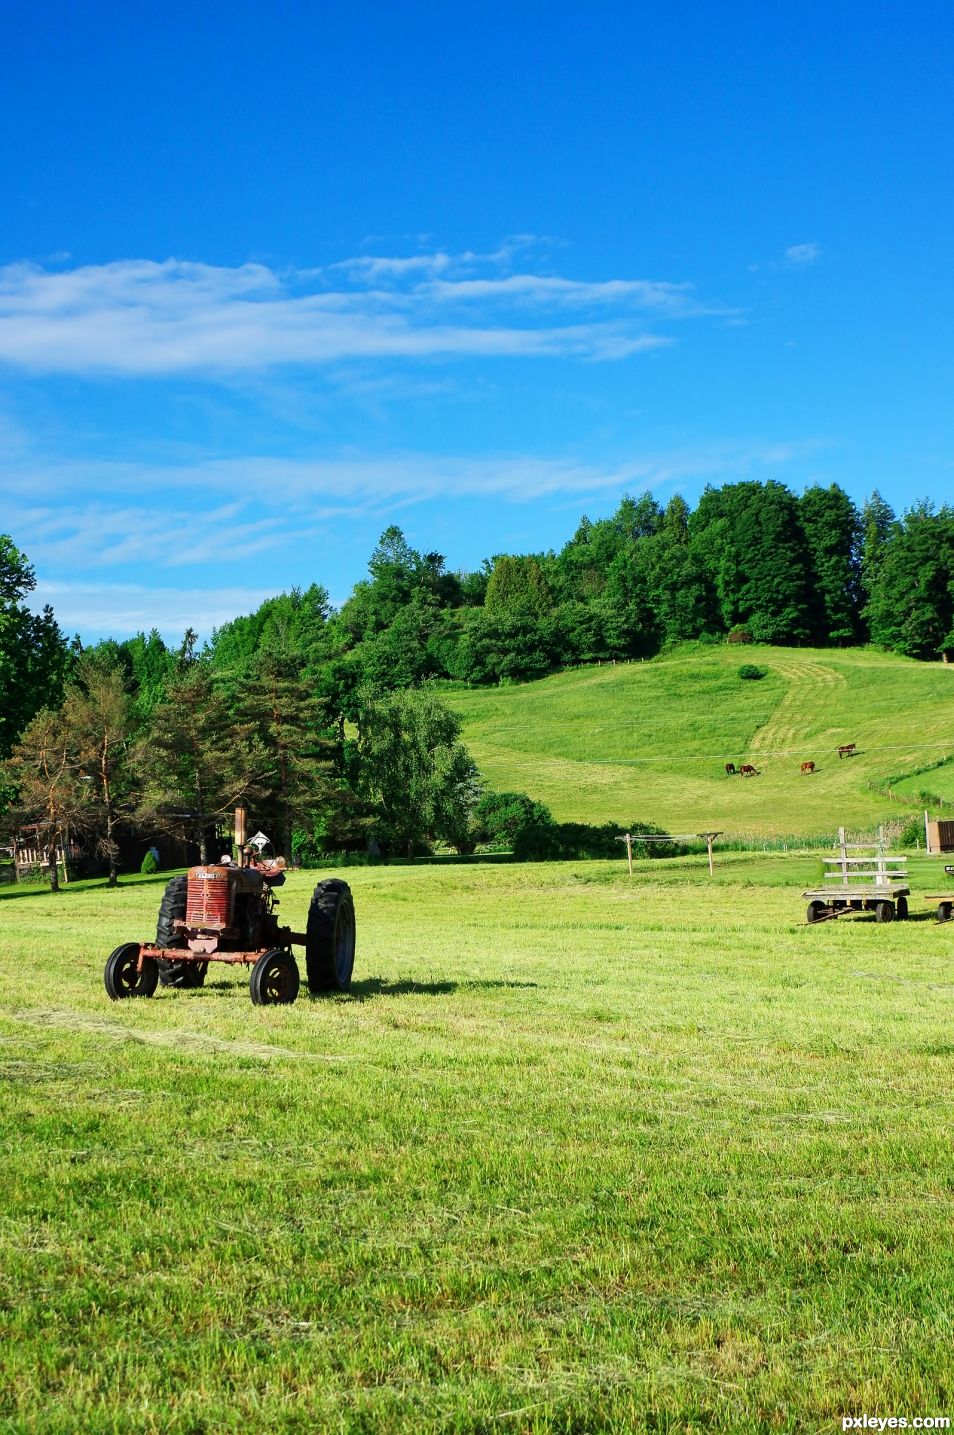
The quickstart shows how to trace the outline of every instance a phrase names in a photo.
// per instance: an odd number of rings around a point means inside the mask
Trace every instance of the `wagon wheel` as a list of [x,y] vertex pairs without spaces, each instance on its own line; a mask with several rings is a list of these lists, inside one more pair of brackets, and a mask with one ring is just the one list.
[[825,903],[816,900],[809,903],[807,910],[807,920],[810,925],[824,920],[827,910]]
[[249,981],[251,1000],[256,1005],[293,1003],[298,995],[300,979],[297,963],[290,952],[278,948],[263,954],[253,966]]
[[905,920],[908,916],[908,902],[906,897],[902,895],[897,900],[895,910],[895,914],[898,920]]
[[937,922],[942,923],[947,922],[951,920],[954,909],[954,904],[949,901],[943,901],[939,903],[937,910]]
[[145,958],[141,971],[137,970],[140,950],[140,943],[126,943],[115,949],[107,960],[104,975],[105,987],[110,998],[114,1000],[137,996],[150,997],[154,994],[158,981],[158,966],[153,958]]
[[894,918],[895,914],[894,905],[889,901],[878,901],[875,906],[875,915],[877,923],[890,923]]
[[354,906],[350,886],[340,879],[327,879],[316,886],[309,909],[306,933],[306,966],[309,989],[313,994],[335,990],[346,991],[350,984],[354,964],[356,933]]

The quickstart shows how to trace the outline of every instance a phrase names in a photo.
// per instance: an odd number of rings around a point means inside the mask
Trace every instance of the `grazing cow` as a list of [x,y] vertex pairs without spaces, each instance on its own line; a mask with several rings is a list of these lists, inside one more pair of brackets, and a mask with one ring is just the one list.
[[736,768],[734,762],[727,762],[725,765],[725,769],[726,775],[736,775]]
[[815,765],[814,761],[806,761],[801,764],[801,768],[800,770],[802,775],[815,773]]
[[758,770],[751,764],[746,763],[741,765],[739,772],[742,777],[760,775]]
[[839,746],[837,750],[839,759],[846,757],[850,757],[854,755],[856,750],[856,743],[853,742]]

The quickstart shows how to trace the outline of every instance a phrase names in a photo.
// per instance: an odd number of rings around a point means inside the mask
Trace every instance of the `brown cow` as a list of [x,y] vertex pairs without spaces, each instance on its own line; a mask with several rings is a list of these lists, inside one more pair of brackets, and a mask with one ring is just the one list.
[[736,768],[733,762],[727,762],[725,765],[725,769],[726,775],[736,775]]
[[850,757],[854,755],[856,751],[856,743],[853,742],[839,746],[837,750],[839,758]]
[[800,770],[802,775],[815,773],[815,765],[814,761],[806,761],[801,764],[801,768]]
[[759,771],[751,764],[746,763],[741,765],[739,772],[742,777],[760,775]]

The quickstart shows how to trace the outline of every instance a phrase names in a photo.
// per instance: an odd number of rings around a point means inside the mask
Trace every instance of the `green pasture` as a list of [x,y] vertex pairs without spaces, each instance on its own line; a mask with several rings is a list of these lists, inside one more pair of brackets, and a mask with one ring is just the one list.
[[894,786],[895,793],[915,798],[930,795],[932,807],[941,803],[954,807],[954,761],[949,761],[940,766],[906,776]]
[[[954,1073],[954,924],[939,927],[920,895],[911,900],[916,920],[879,926],[865,916],[808,928],[800,889],[816,875],[818,858],[730,856],[710,881],[700,858],[641,863],[631,881],[622,863],[375,868],[353,870],[360,942],[352,994],[253,1009],[240,971],[214,967],[206,989],[110,1005],[101,986],[104,957],[121,940],[151,933],[161,882],[0,896],[0,1190],[0,1429],[12,1432],[511,1432],[797,1432],[840,1429],[845,1414],[954,1414],[952,1080]],[[303,920],[310,875],[291,874],[281,909],[294,926]],[[943,882],[940,862],[913,863],[919,895]]]
[[[839,824],[862,829],[917,810],[916,796],[924,789],[954,803],[954,764],[905,782],[905,774],[954,754],[954,667],[921,663],[869,649],[825,650],[692,645],[648,662],[578,669],[528,684],[447,692],[446,699],[464,719],[464,739],[491,785],[499,790],[519,790],[547,803],[559,820],[592,822],[646,820],[673,831],[715,829],[748,834],[833,833]],[[752,762],[762,773],[758,778],[726,778],[725,762]],[[762,681],[745,681],[737,675],[742,662],[769,669]],[[837,747],[855,741],[857,756],[839,761]],[[802,778],[800,764],[814,760],[817,772]]]

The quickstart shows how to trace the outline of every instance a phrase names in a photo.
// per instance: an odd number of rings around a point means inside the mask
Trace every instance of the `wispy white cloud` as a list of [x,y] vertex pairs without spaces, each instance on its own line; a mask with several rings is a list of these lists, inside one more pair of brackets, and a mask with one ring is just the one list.
[[221,378],[261,372],[280,365],[312,367],[363,360],[512,357],[569,357],[586,360],[615,360],[672,343],[672,336],[659,330],[665,322],[728,312],[699,300],[689,284],[640,279],[578,280],[512,266],[521,257],[521,242],[513,241],[490,254],[433,252],[405,257],[363,256],[319,270],[279,272],[257,262],[229,268],[172,259],[161,262],[139,259],[57,270],[24,263],[0,267],[0,362],[29,372],[152,377],[181,373]]
[[811,242],[789,246],[785,251],[785,258],[788,263],[797,266],[806,266],[815,262],[821,257],[822,249],[817,243]]
[[103,635],[120,638],[156,628],[167,638],[177,638],[191,626],[205,639],[213,630],[241,613],[251,611],[274,593],[274,589],[230,587],[214,588],[192,588],[113,583],[109,584],[75,581],[53,582],[40,579],[32,599],[34,609],[50,603],[67,632],[79,631],[88,639]]
[[[6,498],[5,518],[40,569],[62,573],[148,563],[150,570],[169,572],[207,566],[213,571],[245,559],[279,566],[283,558],[346,536],[349,523],[373,517],[385,522],[404,507],[438,498],[444,501],[482,496],[519,504],[563,497],[574,500],[774,471],[807,452],[807,444],[750,442],[650,453],[604,464],[571,458],[438,456],[408,453],[385,458],[349,456],[310,460],[254,456],[171,465],[95,462],[9,462],[0,467],[0,479]],[[154,502],[142,502],[143,494],[158,495]]]

